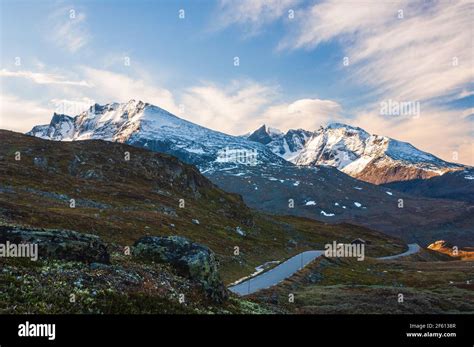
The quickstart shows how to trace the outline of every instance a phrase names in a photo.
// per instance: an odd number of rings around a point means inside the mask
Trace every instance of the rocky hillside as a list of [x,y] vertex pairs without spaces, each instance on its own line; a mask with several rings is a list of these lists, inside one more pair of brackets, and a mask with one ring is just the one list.
[[50,141],[2,130],[0,134],[0,243],[33,243],[39,246],[39,259],[35,261],[23,258],[0,258],[0,288],[0,313],[272,313],[264,304],[256,304],[229,294],[224,285],[255,272],[255,267],[270,261],[285,259],[304,250],[322,248],[333,241],[346,242],[361,238],[370,242],[366,250],[367,256],[380,256],[401,253],[406,247],[403,241],[369,229],[347,224],[333,225],[296,217],[266,215],[248,208],[238,195],[227,193],[218,188],[194,168],[172,157],[119,143],[96,140],[68,142]]
[[235,297],[230,297],[220,278],[214,253],[207,248],[181,237],[145,237],[138,240],[129,252],[117,245],[104,242],[98,236],[65,230],[51,229],[36,229],[11,225],[0,222],[0,242],[35,244],[39,245],[39,259],[33,261],[27,258],[0,257],[1,270],[0,277],[1,291],[0,314],[22,314],[93,313],[97,314],[140,313],[184,314],[201,313],[265,313],[270,311],[259,305],[250,303]]

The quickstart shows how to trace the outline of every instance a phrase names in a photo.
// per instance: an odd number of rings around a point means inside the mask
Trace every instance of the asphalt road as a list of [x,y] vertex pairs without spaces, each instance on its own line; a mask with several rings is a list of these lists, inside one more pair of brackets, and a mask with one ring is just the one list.
[[[270,270],[233,286],[229,287],[229,290],[239,295],[248,295],[263,289],[271,287],[279,283],[307,265],[318,257],[324,254],[324,250],[316,250],[312,251],[306,251],[294,256]],[[391,260],[410,255],[418,252],[421,248],[416,244],[408,244],[409,249],[403,253],[392,256],[377,258],[381,260]]]
[[416,253],[420,250],[420,246],[417,244],[408,244],[409,249],[406,252],[399,254],[391,256],[383,257],[377,259],[381,260],[390,260],[395,259],[406,256]]

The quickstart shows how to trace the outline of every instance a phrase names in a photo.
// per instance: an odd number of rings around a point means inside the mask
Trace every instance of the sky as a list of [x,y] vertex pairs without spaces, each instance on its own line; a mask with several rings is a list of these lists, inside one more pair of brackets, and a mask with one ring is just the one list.
[[472,1],[454,0],[387,1],[383,0],[344,1],[328,0],[190,0],[120,0],[72,1],[30,0],[0,0],[0,128],[25,132],[37,124],[48,124],[54,112],[75,116],[94,103],[126,102],[132,98],[155,104],[183,118],[212,129],[235,135],[247,133],[263,124],[283,130],[300,128],[314,130],[331,122],[340,122],[361,127],[370,132],[408,142],[445,160],[474,165],[474,6]]

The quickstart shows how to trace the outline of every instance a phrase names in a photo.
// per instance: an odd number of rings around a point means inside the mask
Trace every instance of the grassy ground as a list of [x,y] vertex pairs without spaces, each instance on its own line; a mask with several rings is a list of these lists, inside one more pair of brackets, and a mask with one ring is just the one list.
[[119,253],[112,253],[111,265],[89,265],[79,262],[68,262],[57,260],[41,260],[33,262],[27,259],[9,258],[0,259],[1,270],[0,275],[0,314],[141,314],[239,314],[272,313],[262,305],[234,296],[220,305],[207,300],[200,286],[194,282],[177,275],[171,267],[161,264],[144,263]]

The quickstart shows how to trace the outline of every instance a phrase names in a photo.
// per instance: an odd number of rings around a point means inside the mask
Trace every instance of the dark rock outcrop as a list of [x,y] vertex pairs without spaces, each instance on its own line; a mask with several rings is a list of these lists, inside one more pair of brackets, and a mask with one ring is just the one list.
[[206,247],[196,243],[194,243],[183,237],[177,236],[161,237],[147,236],[139,239],[134,245],[133,254],[138,257],[155,261],[161,263],[169,263],[182,275],[192,279],[200,283],[203,287],[210,299],[217,302],[221,302],[226,299],[228,295],[227,291],[220,278],[214,253]]
[[261,143],[265,145],[271,142],[272,140],[271,136],[268,133],[265,125],[262,125],[261,127],[256,130],[249,136],[248,135],[248,140]]
[[7,241],[16,244],[25,243],[38,244],[38,252],[39,258],[52,258],[73,261],[79,261],[89,263],[95,262],[100,263],[110,263],[110,257],[106,246],[98,236],[66,230],[44,229],[32,229],[23,227],[5,226],[0,226],[0,243],[5,244]]

